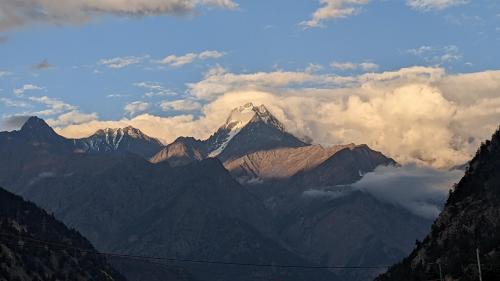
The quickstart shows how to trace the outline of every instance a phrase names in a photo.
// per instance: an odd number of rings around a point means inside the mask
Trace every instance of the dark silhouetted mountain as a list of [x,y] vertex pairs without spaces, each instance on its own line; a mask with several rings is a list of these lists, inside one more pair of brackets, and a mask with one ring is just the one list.
[[[125,280],[117,271],[112,268],[102,256],[92,254],[95,250],[91,244],[75,230],[68,229],[64,224],[58,221],[32,203],[24,201],[21,197],[11,194],[0,187],[0,280],[11,281],[50,280],[93,280],[120,281]],[[40,244],[40,241],[45,241],[54,244]],[[72,249],[80,249],[85,251],[74,250]]]
[[[21,193],[52,212],[67,224],[75,227],[90,239],[99,250],[139,255],[251,263],[284,264],[312,264],[294,253],[280,243],[267,211],[261,202],[235,181],[217,159],[209,159],[172,169],[167,163],[152,164],[133,154],[91,154],[73,153],[63,157],[46,157],[42,163],[39,159],[32,159],[30,169],[16,172],[19,176],[11,184],[10,189]],[[221,267],[214,271],[214,265],[180,264],[198,280],[253,280],[260,274],[266,277],[285,278],[289,280],[303,280],[312,273],[287,269],[271,271],[250,267]],[[313,274],[316,280],[335,280],[334,275],[324,270],[316,270]],[[137,270],[130,271],[130,264],[123,273],[129,277],[138,276]]]
[[84,152],[97,153],[124,152],[134,153],[148,159],[160,151],[163,146],[161,142],[158,139],[147,136],[138,129],[129,126],[124,128],[114,129],[110,129],[110,128],[98,130],[96,133],[89,137],[75,140],[75,145]]
[[443,211],[433,225],[430,233],[422,242],[418,242],[412,253],[400,263],[394,266],[385,274],[376,279],[380,281],[405,280],[411,281],[439,279],[438,263],[441,265],[444,280],[479,280],[476,256],[476,249],[479,249],[482,267],[483,281],[499,280],[500,270],[500,131],[497,131],[490,141],[485,142],[480,148],[471,162],[464,176],[451,193]]
[[73,147],[71,141],[59,135],[43,120],[36,117],[30,117],[25,123],[19,131],[7,132],[0,132],[0,149],[11,149],[11,153],[28,153],[35,152],[39,153],[48,152],[54,153],[55,152],[69,152],[73,150]]

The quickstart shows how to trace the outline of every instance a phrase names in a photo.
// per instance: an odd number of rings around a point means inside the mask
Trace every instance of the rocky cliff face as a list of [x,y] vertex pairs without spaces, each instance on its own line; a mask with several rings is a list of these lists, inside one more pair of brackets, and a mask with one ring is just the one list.
[[438,263],[441,265],[444,280],[478,280],[478,273],[476,257],[476,249],[479,249],[482,266],[483,280],[497,280],[500,275],[500,154],[500,131],[496,131],[492,138],[481,146],[462,179],[455,187],[449,198],[443,211],[433,225],[430,234],[421,242],[417,242],[416,247],[410,255],[400,263],[394,266],[385,274],[376,279],[380,281],[405,280],[424,280],[439,279]]
[[[71,230],[35,205],[0,188],[0,280],[11,281],[17,280],[21,281],[50,280],[81,280],[120,281],[125,280],[116,270],[112,268],[102,256],[91,254],[95,250],[90,243],[75,230]],[[53,244],[42,244],[38,241],[45,241]],[[78,251],[81,249],[88,252]]]

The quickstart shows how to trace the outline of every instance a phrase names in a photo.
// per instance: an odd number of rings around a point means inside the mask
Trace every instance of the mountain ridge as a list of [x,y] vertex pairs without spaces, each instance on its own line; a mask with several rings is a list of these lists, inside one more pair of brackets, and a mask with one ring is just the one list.
[[500,168],[500,129],[493,134],[492,139],[483,143],[470,163],[464,176],[454,188],[449,197],[443,210],[432,226],[431,231],[422,242],[417,241],[415,249],[404,260],[390,268],[388,272],[378,277],[376,281],[394,281],[404,279],[409,281],[439,278],[438,266],[440,268],[444,279],[457,281],[478,280],[478,274],[476,254],[480,256],[481,262],[485,264],[482,269],[483,280],[498,280],[500,264],[500,176],[498,172]]

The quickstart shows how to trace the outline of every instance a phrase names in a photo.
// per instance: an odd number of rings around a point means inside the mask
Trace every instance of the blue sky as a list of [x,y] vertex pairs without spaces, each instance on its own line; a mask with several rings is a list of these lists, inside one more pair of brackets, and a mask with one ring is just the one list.
[[[190,1],[194,4],[181,14],[168,8],[154,7],[146,12],[120,6],[127,2],[106,0],[109,5],[95,13],[82,12],[79,5],[51,13],[50,1],[24,0],[34,6],[33,10],[18,7],[14,0],[0,2],[0,116],[6,120],[13,116],[37,114],[61,128],[89,121],[132,119],[142,113],[160,117],[187,116],[197,119],[206,115],[215,97],[207,98],[193,93],[188,83],[196,84],[206,80],[207,72],[217,70],[236,75],[262,73],[266,74],[275,73],[310,74],[319,77],[359,77],[365,73],[380,73],[418,66],[444,69],[447,76],[463,73],[478,73],[500,69],[500,2],[493,0],[464,1],[460,0],[324,0],[271,0],[261,1],[231,0]],[[276,92],[316,88],[329,89],[338,87],[312,78],[304,82],[268,87],[260,86],[258,82],[233,82],[243,88]],[[313,13],[323,8],[333,12],[313,22]],[[57,119],[63,114],[76,111],[85,117],[75,118]],[[179,57],[191,53],[185,64],[174,66]],[[156,0],[148,3],[170,3],[178,0]],[[29,17],[36,12],[44,14],[35,20]],[[4,121],[3,129],[11,129]]]

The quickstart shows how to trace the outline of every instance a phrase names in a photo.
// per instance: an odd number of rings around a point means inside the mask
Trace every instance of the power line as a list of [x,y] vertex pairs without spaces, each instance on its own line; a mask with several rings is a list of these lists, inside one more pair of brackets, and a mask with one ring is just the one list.
[[28,237],[16,236],[9,234],[0,233],[0,236],[6,236],[10,237],[12,242],[16,239],[21,239],[33,243],[46,246],[53,246],[62,248],[67,250],[80,251],[78,252],[110,257],[144,261],[148,262],[153,261],[162,261],[174,263],[184,263],[207,264],[214,265],[235,266],[258,267],[276,268],[299,269],[348,269],[352,270],[363,269],[365,270],[370,269],[386,269],[390,266],[330,266],[298,265],[276,264],[257,263],[226,261],[207,260],[195,259],[187,259],[171,258],[150,256],[134,255],[113,253],[109,253],[75,247],[65,244],[41,240]]

